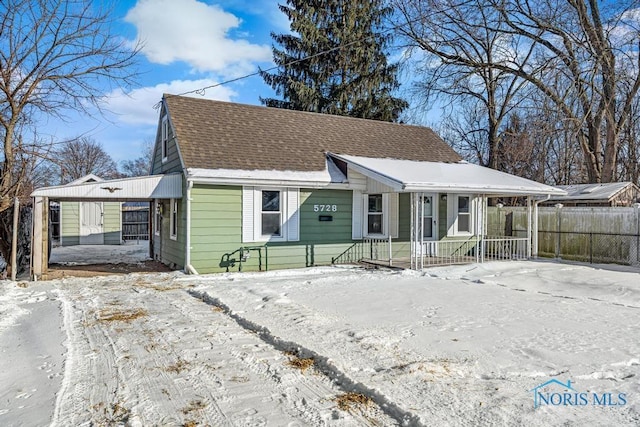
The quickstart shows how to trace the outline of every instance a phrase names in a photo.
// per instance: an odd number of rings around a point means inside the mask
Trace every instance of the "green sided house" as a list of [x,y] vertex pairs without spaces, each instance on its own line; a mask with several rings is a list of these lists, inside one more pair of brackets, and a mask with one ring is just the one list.
[[[150,177],[105,181],[109,186],[123,190],[110,195],[99,189],[106,184],[93,184],[90,197],[116,197],[120,200],[148,200],[153,203],[151,256],[161,262],[190,273],[280,269],[361,261],[415,268],[437,263],[472,262],[498,258],[527,258],[536,252],[534,198],[565,194],[562,190],[466,162],[430,129],[416,126],[231,103],[165,94],[162,101]],[[487,198],[520,195],[528,200],[530,226],[527,235],[516,238],[494,238],[485,234]],[[40,198],[56,197],[56,192],[46,188],[34,191],[36,206]],[[151,186],[137,193],[133,187],[136,180],[145,180]],[[38,230],[40,219],[36,212],[33,229]],[[35,241],[35,249],[45,246]]]
[[[113,202],[93,201],[65,201],[59,203],[59,219],[60,223],[59,242],[60,246],[87,245],[117,245],[122,243],[121,211],[122,203],[117,201]],[[89,174],[67,184],[72,187],[82,184],[103,182],[103,179],[93,174]]]

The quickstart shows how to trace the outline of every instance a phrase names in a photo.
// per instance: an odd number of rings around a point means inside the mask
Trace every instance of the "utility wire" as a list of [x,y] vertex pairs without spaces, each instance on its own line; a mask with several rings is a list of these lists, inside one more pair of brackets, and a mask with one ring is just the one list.
[[[372,35],[363,38],[354,40],[348,43],[331,48],[306,57],[287,62],[281,65],[276,65],[266,69],[257,71],[252,73],[211,85],[169,96],[182,96],[194,93],[204,96],[206,90],[214,88],[255,76],[259,75],[262,72],[268,72],[276,69],[280,67],[285,67],[309,60],[350,46],[362,42],[364,42],[376,36]],[[407,21],[401,24],[398,24],[380,32],[379,34],[385,34],[424,19],[426,16],[422,16],[414,20]],[[154,109],[158,109],[162,103],[162,99],[153,106]]]

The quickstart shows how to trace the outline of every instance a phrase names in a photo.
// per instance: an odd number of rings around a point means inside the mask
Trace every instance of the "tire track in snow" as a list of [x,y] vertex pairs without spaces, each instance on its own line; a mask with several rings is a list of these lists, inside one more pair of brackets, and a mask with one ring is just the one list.
[[201,292],[190,289],[189,294],[206,303],[222,309],[226,315],[235,320],[237,324],[247,330],[256,333],[259,338],[276,349],[283,352],[294,351],[304,358],[314,358],[314,364],[320,371],[334,382],[338,387],[347,392],[357,392],[369,397],[384,413],[400,425],[421,427],[422,425],[417,415],[403,409],[379,392],[359,382],[355,381],[339,369],[325,356],[294,342],[284,340],[272,334],[270,330],[264,326],[255,323],[241,316],[232,310],[218,298],[210,296],[207,292]]
[[[361,414],[338,411],[332,398],[340,392],[331,381],[320,375],[304,374],[286,364],[287,357],[227,316],[196,300],[181,286],[157,289],[158,283],[147,286],[138,279],[122,282],[105,278],[82,282],[66,281],[57,290],[63,307],[67,352],[62,386],[57,397],[53,426],[93,424],[98,425],[128,424],[135,425],[181,425],[191,423],[216,426],[273,424],[278,425],[344,426],[361,425],[394,425],[393,420],[380,412],[371,411]],[[133,308],[143,310],[145,315],[130,321],[107,321],[101,313],[105,310],[130,312]]]
[[[78,425],[89,420],[100,423],[106,421],[103,417],[107,412],[101,414],[97,409],[105,411],[111,410],[117,402],[113,399],[116,395],[121,374],[114,362],[114,355],[113,348],[107,337],[99,331],[87,324],[85,313],[78,305],[82,300],[82,295],[75,294],[72,301],[65,292],[58,289],[57,293],[63,309],[63,323],[67,336],[64,374],[61,387],[57,397],[51,426],[57,426]],[[98,353],[95,349],[102,349]],[[102,404],[100,408],[95,407]]]
[[[249,379],[253,374],[264,383],[268,383],[273,390],[269,395],[262,398],[263,403],[270,406],[276,405],[292,419],[304,421],[305,425],[326,425],[330,423],[334,425],[349,424],[370,425],[370,420],[355,414],[335,413],[331,399],[339,390],[322,376],[300,374],[295,368],[287,367],[282,352],[265,343],[250,331],[240,327],[223,312],[212,310],[210,305],[201,304],[186,292],[181,295],[175,295],[172,304],[185,310],[185,314],[196,323],[210,322],[216,318],[221,320],[215,322],[219,329],[221,323],[234,332],[238,337],[229,337],[223,343],[233,357],[233,364],[241,365],[233,370],[245,373],[235,378],[230,378],[236,395],[250,395],[262,392]],[[233,421],[242,425],[250,425],[262,421],[270,425],[269,420],[252,420],[253,407],[236,414]],[[381,422],[385,425],[390,425],[394,422],[383,415]],[[188,304],[180,300],[181,296],[188,299]]]

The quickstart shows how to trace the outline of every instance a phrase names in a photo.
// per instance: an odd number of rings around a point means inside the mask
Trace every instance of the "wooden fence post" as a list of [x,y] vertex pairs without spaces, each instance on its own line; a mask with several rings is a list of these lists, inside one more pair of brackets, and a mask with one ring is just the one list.
[[556,211],[556,239],[555,256],[556,258],[560,258],[561,250],[561,212],[563,205],[559,203],[555,205]]
[[17,270],[17,250],[18,230],[20,207],[19,200],[16,196],[14,204],[13,221],[12,239],[11,260],[11,280],[14,281],[16,280]]

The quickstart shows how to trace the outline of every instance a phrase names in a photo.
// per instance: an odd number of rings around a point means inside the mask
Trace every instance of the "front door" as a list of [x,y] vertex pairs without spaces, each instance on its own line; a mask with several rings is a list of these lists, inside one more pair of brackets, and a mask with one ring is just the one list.
[[103,223],[103,203],[99,202],[80,202],[80,244],[87,245],[99,245],[104,244]]
[[437,216],[438,213],[437,204],[438,199],[436,194],[422,194],[422,201],[421,212],[422,226],[423,248],[423,255],[428,256],[437,256],[437,235],[438,231]]
[[433,194],[424,194],[422,200],[422,231],[424,240],[437,240],[437,197]]

